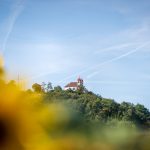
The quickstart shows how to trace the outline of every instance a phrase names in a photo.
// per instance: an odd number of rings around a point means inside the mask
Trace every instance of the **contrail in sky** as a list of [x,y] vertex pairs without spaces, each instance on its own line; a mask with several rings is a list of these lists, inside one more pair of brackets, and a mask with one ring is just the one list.
[[126,43],[118,45],[108,47],[103,49],[104,50],[96,51],[95,54],[97,54],[103,52],[105,52],[115,50],[119,50],[129,48],[129,47],[137,45],[139,43]]
[[[106,61],[102,63],[97,65],[96,68],[98,68],[104,65],[109,63],[114,62],[128,56],[136,52],[142,48],[143,48],[148,45],[150,44],[150,42],[147,42],[143,44],[133,50],[132,50],[121,55]],[[93,73],[92,73],[87,76],[87,78],[90,78],[94,76],[100,72],[101,71],[97,71]]]
[[10,35],[12,31],[16,21],[22,11],[23,11],[24,5],[25,0],[17,0],[15,5],[12,9],[11,15],[8,17],[7,24],[8,24],[7,28],[7,32],[4,38],[4,41],[2,47],[2,53],[4,56],[4,54],[6,50],[6,46]]
[[[90,70],[95,69],[101,67],[106,64],[108,64],[112,62],[114,62],[130,55],[138,51],[142,48],[143,48],[148,45],[150,44],[150,40],[149,42],[147,42],[141,45],[133,50],[127,52],[119,56],[113,58],[109,60],[103,62],[94,66],[88,68],[80,72],[78,72],[70,76],[69,76],[58,82],[59,83],[63,82],[68,79],[73,78],[71,77],[78,76],[80,74],[82,74]],[[87,78],[90,78],[99,73],[101,71],[96,71],[98,72],[95,72],[91,74],[88,75]]]

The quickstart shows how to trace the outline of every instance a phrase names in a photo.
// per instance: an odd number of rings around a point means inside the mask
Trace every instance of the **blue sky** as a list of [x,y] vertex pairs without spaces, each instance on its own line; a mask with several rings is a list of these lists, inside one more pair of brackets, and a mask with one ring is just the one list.
[[105,97],[115,99],[117,102],[128,101],[132,103],[140,103],[150,108],[150,66],[150,1],[148,0],[64,0],[0,0],[0,51],[5,60],[5,66],[13,79],[17,78],[17,74],[27,77],[30,86],[34,82],[51,81],[55,87],[55,85],[59,85],[63,86],[67,83],[75,80],[79,75],[83,78],[87,88]]

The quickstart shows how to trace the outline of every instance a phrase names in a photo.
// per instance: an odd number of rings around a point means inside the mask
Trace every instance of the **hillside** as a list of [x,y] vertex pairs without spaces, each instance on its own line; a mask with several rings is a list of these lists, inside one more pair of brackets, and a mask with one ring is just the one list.
[[[112,99],[103,98],[102,96],[93,93],[93,92],[86,90],[81,90],[81,89],[76,91],[70,90],[63,90],[59,85],[58,87],[54,87],[54,89],[48,90],[43,90],[42,92],[44,96],[44,101],[49,103],[54,102],[58,102],[62,103],[70,109],[71,109],[77,113],[83,120],[90,122],[100,122],[101,124],[105,124],[110,125],[114,124],[114,120],[118,121],[122,121],[128,126],[143,128],[150,128],[150,111],[142,105],[141,104],[137,104],[135,105],[131,103],[127,102],[118,103]],[[41,90],[34,89],[38,92]]]

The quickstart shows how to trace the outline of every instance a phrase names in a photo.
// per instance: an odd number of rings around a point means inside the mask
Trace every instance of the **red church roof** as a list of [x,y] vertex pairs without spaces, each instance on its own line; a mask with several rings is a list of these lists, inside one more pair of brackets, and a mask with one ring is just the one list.
[[71,82],[64,87],[78,87],[78,86],[77,82]]

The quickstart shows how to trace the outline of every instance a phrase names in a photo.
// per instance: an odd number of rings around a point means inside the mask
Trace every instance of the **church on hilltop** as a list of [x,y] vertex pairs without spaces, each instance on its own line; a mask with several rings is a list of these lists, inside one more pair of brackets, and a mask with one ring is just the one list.
[[83,79],[80,78],[80,76],[77,80],[77,82],[71,82],[67,84],[64,88],[64,90],[69,90],[70,89],[74,91],[78,90],[80,87],[81,86],[83,86]]

